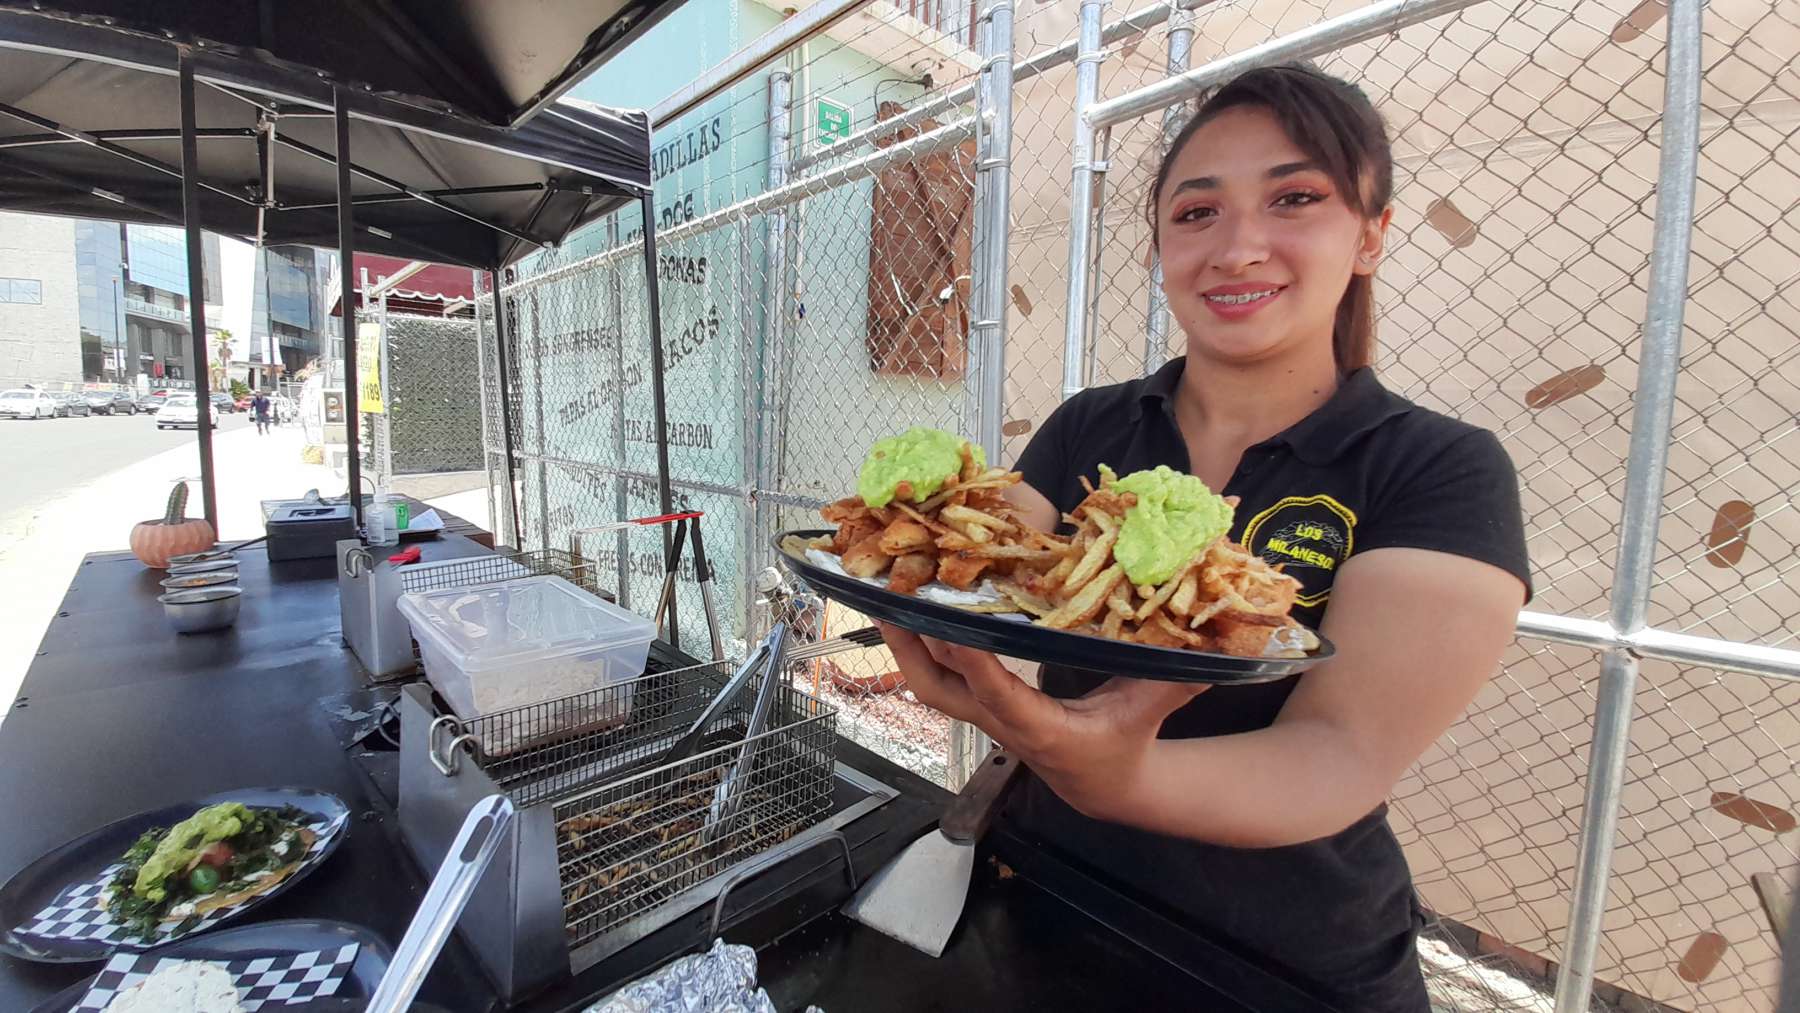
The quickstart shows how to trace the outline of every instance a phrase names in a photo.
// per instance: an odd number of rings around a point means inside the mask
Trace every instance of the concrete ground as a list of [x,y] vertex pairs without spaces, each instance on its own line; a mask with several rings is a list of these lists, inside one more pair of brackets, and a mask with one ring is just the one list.
[[[0,423],[0,439],[6,447],[6,478],[0,482],[0,581],[8,607],[0,610],[0,701],[11,701],[82,558],[88,553],[125,549],[134,523],[161,516],[171,488],[179,480],[191,478],[189,516],[200,516],[198,451],[192,431],[158,431],[151,416]],[[247,416],[227,415],[214,436],[214,452],[220,539],[227,543],[263,535],[261,500],[298,497],[315,488],[328,495],[343,492],[346,480],[325,466],[302,463],[303,436],[298,425],[279,426],[260,436]],[[477,524],[487,526],[486,491],[467,480],[420,487],[420,498]]]

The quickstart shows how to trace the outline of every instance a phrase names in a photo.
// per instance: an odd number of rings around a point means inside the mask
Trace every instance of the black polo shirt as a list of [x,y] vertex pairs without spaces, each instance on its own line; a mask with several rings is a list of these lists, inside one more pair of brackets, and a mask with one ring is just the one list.
[[[1388,546],[1443,551],[1493,564],[1530,583],[1516,473],[1501,443],[1488,431],[1417,406],[1383,388],[1369,368],[1350,374],[1325,404],[1288,430],[1247,450],[1222,494],[1240,497],[1230,536],[1302,582],[1295,618],[1317,628],[1329,605],[1335,573],[1352,555]],[[1414,950],[1417,910],[1403,854],[1385,820],[1385,806],[1336,836],[1276,849],[1229,849],[1083,818],[1032,778],[1009,810],[1019,828],[1194,926],[1227,940],[1345,1010],[1425,1010],[1425,995]],[[1081,477],[1093,478],[1103,462],[1122,475],[1163,464],[1187,473],[1189,457],[1174,415],[1174,399],[1186,361],[1179,358],[1143,380],[1084,391],[1057,408],[1016,462],[1026,481],[1065,513],[1082,500]],[[1215,688],[1169,718],[1161,733],[1165,739],[1230,734],[1270,726],[1301,676],[1263,685]],[[1065,698],[1082,695],[1104,682],[1104,675],[1046,666],[1041,681],[1046,693]]]

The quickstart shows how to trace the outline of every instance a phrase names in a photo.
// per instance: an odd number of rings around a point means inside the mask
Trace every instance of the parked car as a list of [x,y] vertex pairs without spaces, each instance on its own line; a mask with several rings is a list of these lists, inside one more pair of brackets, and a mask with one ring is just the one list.
[[162,406],[163,398],[152,391],[136,396],[135,403],[136,411],[148,414],[156,414]]
[[116,415],[127,415],[136,413],[136,402],[130,394],[118,391],[88,391],[81,395],[93,414]]
[[[198,406],[198,398],[191,392],[180,392],[168,395],[156,419],[158,429],[186,427],[197,428]],[[208,405],[209,423],[215,426],[219,423],[219,410],[216,403]]]
[[70,392],[63,392],[52,395],[57,404],[56,417],[91,416],[91,410],[82,394]]
[[219,413],[231,413],[238,410],[234,401],[228,394],[217,392],[211,394],[211,401]]
[[235,410],[240,413],[249,411],[254,397],[254,393],[248,393],[235,399],[234,404]]
[[0,418],[54,418],[57,414],[58,403],[48,392],[32,389],[11,389],[0,393]]

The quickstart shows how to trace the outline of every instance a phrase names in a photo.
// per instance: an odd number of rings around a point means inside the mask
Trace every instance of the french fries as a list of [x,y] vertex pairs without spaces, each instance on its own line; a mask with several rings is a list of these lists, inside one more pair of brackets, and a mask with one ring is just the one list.
[[1318,648],[1318,638],[1290,618],[1301,584],[1240,545],[1221,538],[1194,555],[1158,585],[1133,585],[1113,554],[1137,496],[1116,490],[1111,473],[1104,471],[1099,487],[1083,478],[1087,496],[1062,519],[1075,530],[1069,535],[1048,534],[1025,525],[1003,493],[1022,479],[1020,473],[977,466],[966,444],[960,470],[927,499],[915,501],[907,484],[885,508],[870,508],[855,496],[822,507],[821,516],[838,530],[820,545],[839,556],[844,571],[864,579],[887,575],[890,590],[909,595],[933,581],[964,591],[986,586],[1000,598],[968,609],[986,613],[1023,613],[1038,625],[1160,647],[1253,656],[1295,657]]

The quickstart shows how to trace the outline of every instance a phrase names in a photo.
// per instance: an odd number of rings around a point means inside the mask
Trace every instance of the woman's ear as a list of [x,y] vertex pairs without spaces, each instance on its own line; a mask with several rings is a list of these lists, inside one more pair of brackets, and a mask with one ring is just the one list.
[[1364,222],[1357,256],[1352,273],[1359,275],[1372,275],[1384,251],[1386,234],[1392,215],[1392,207],[1384,207],[1379,215]]

